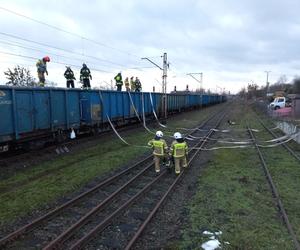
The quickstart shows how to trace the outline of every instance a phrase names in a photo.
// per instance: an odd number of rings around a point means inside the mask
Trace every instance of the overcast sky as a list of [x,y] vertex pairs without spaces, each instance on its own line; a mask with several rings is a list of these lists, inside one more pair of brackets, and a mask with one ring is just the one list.
[[[192,72],[203,72],[203,87],[217,92],[223,88],[234,93],[252,81],[263,86],[266,81],[266,70],[270,71],[269,79],[272,84],[284,73],[290,82],[297,74],[300,64],[300,19],[298,15],[300,8],[300,0],[277,1],[273,0],[187,0],[183,1],[159,0],[106,0],[93,1],[63,0],[55,1],[18,0],[0,1],[0,83],[4,84],[6,80],[3,72],[17,64],[30,68],[36,78],[36,59],[47,55],[52,59],[48,66],[49,75],[47,79],[58,83],[58,86],[65,87],[65,80],[63,74],[66,65],[71,65],[78,79],[81,65],[84,61],[91,69],[93,77],[92,87],[108,85],[118,71],[122,71],[123,77],[138,76],[141,80],[144,91],[150,91],[154,85],[159,91],[162,71],[140,57],[148,57],[156,63],[162,65],[161,55],[166,51],[170,64],[168,75],[168,91],[172,90],[176,84],[178,89],[184,89],[187,83],[192,90],[200,87],[198,83],[186,74]],[[51,27],[12,13],[9,10],[52,26]],[[14,54],[22,56],[8,55]]]

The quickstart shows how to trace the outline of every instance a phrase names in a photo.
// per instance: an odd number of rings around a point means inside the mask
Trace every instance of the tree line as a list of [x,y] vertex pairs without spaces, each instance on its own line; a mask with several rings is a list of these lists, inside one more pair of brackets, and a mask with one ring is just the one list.
[[262,98],[267,96],[271,100],[275,94],[278,93],[282,95],[286,96],[290,94],[300,94],[300,77],[296,76],[289,84],[285,75],[282,75],[275,83],[268,86],[263,86],[259,87],[258,84],[254,83],[250,83],[245,87],[240,90],[239,95],[243,97],[247,97],[249,99],[256,97],[254,98]]

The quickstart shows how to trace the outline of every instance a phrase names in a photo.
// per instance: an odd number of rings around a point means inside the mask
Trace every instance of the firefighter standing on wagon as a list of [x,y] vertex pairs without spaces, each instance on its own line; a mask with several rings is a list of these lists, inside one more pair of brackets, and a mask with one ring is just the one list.
[[186,142],[184,140],[181,134],[182,133],[177,132],[173,134],[175,139],[172,143],[170,149],[170,154],[172,158],[173,156],[175,167],[175,173],[180,175],[181,167],[186,168],[187,166],[187,162],[188,146]]
[[114,78],[116,82],[117,90],[117,91],[121,91],[122,90],[122,86],[123,84],[121,72],[119,72]]
[[128,92],[130,91],[129,80],[127,76],[124,82],[127,93]]
[[86,64],[83,64],[83,66],[80,72],[80,79],[83,83],[83,89],[88,88],[90,89],[91,87],[90,83],[90,79],[92,80],[91,72],[90,71]]
[[47,66],[47,62],[50,62],[50,58],[47,56],[46,56],[43,58],[38,60],[36,64],[37,70],[39,81],[40,86],[43,87],[45,86],[45,72],[48,76]]
[[138,77],[136,77],[135,84],[135,92],[141,92],[142,86],[140,81]]
[[130,79],[130,85],[131,91],[135,91],[135,83],[133,75]]
[[159,173],[160,171],[160,161],[162,160],[164,164],[168,149],[168,147],[165,140],[161,138],[163,137],[163,131],[157,131],[154,139],[150,140],[148,143],[148,144],[153,150],[154,161],[155,165],[155,169],[156,173]]
[[66,66],[66,70],[64,74],[65,79],[66,77],[67,83],[66,81],[67,85],[67,88],[70,88],[70,85],[73,89],[74,87],[74,80],[76,80],[75,75],[74,77],[74,73],[70,67]]

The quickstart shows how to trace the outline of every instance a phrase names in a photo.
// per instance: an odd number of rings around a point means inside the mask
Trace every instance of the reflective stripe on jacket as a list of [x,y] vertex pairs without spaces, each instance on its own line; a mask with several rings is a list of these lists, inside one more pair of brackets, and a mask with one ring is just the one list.
[[148,142],[148,145],[152,147],[153,149],[153,154],[159,156],[163,156],[167,150],[167,145],[165,141],[165,140],[162,139],[158,140],[152,139],[152,140]]
[[83,79],[89,79],[91,75],[90,72],[91,71],[87,68],[82,68],[80,72],[80,76],[81,74],[80,78]]
[[74,72],[71,70],[66,70],[64,74],[64,75],[67,80],[74,80],[72,79],[76,80],[76,78],[74,76]]
[[182,157],[186,155],[188,150],[188,147],[186,142],[182,142],[180,143],[176,141],[175,140],[172,144],[171,148],[172,154],[172,155],[176,158]]

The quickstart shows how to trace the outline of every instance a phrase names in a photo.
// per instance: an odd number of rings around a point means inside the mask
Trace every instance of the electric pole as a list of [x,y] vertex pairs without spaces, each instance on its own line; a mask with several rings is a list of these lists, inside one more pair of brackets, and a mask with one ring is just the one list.
[[162,57],[163,57],[163,67],[161,67],[157,64],[148,58],[146,57],[140,58],[143,60],[147,60],[151,63],[157,67],[161,70],[163,71],[162,80],[162,94],[163,92],[162,105],[163,116],[165,120],[166,123],[167,115],[167,72],[169,65],[169,64],[167,61],[167,53],[164,53]]
[[167,91],[167,71],[168,67],[167,58],[167,53],[164,53],[163,58],[163,75],[162,79],[163,85],[162,83],[163,91],[163,97],[164,95],[163,99],[164,105],[163,104],[164,110],[164,117],[166,122],[167,116],[167,93],[166,95]]

